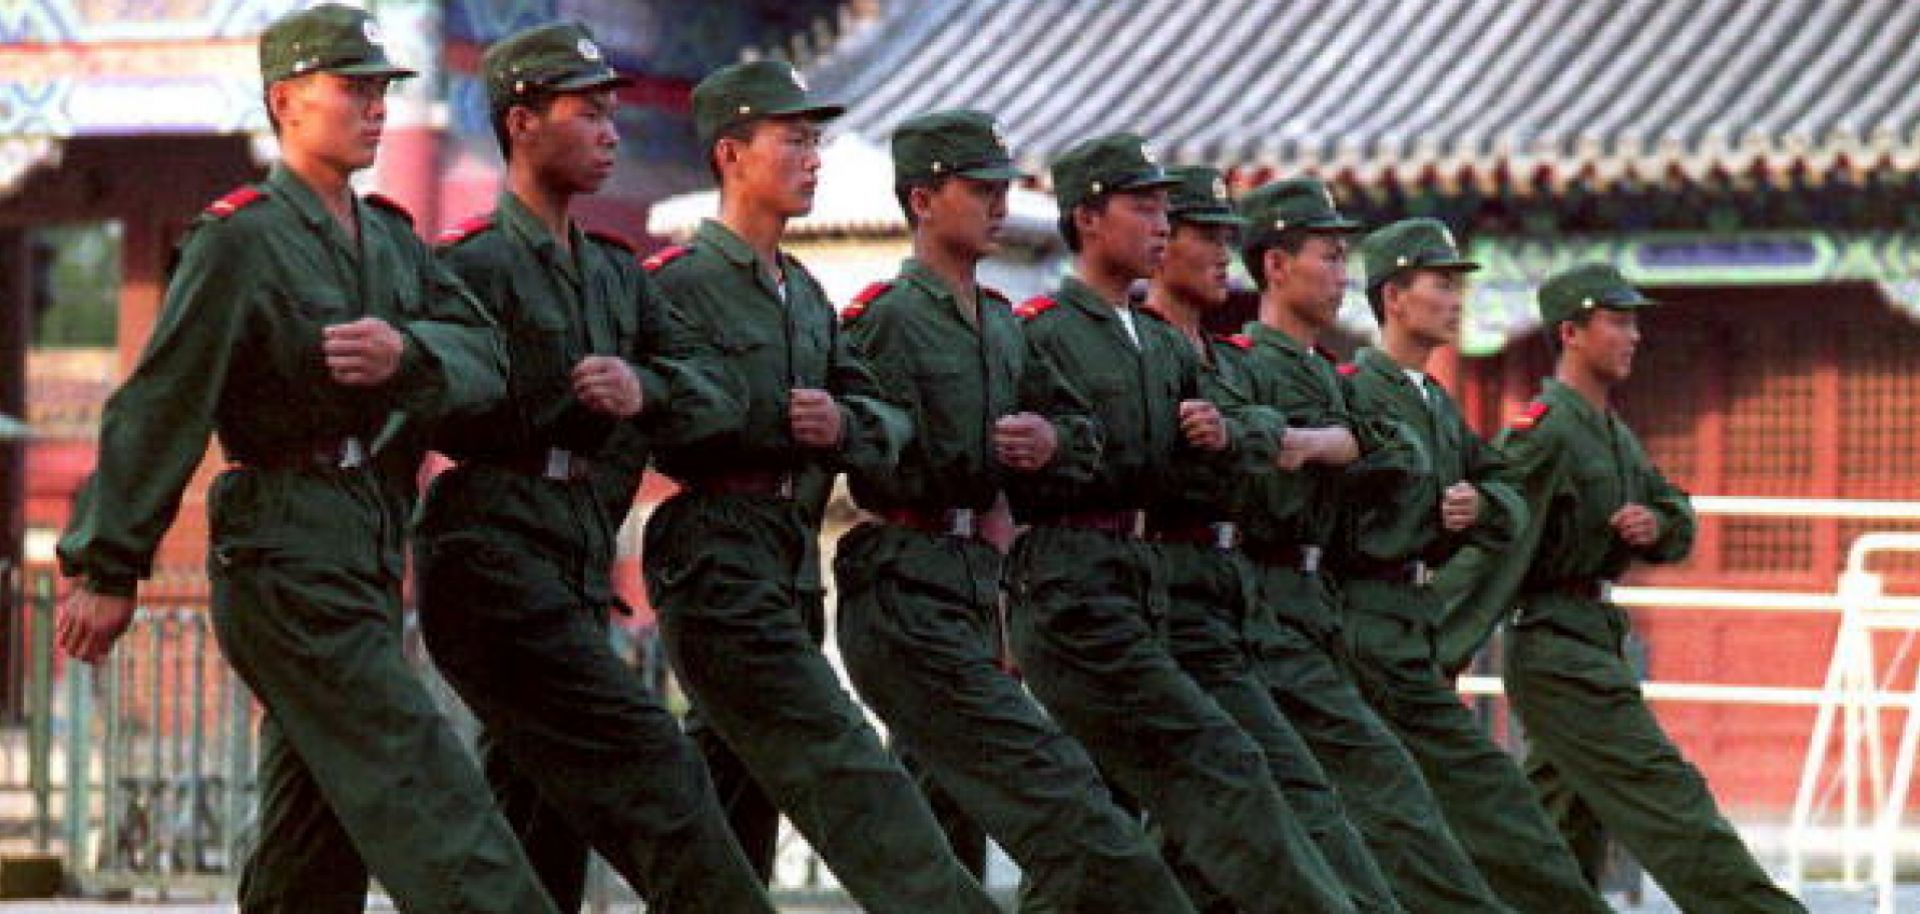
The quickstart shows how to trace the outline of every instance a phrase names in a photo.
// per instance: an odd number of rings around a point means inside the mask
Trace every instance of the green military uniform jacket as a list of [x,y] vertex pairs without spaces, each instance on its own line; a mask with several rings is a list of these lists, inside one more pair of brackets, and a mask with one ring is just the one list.
[[[802,501],[823,506],[832,472],[880,473],[893,466],[912,434],[911,423],[886,401],[872,372],[839,328],[838,316],[818,282],[796,258],[780,253],[780,268],[785,278],[785,298],[744,240],[716,221],[703,221],[689,246],[668,249],[646,261],[649,271],[699,334],[716,345],[743,386],[745,404],[738,426],[697,446],[664,446],[656,456],[663,470],[682,481],[708,474],[738,471],[802,472]],[[796,445],[789,431],[787,394],[792,388],[817,388],[832,392],[843,410],[843,441],[832,455]]]
[[[1525,508],[1513,486],[1499,478],[1506,468],[1505,459],[1470,430],[1444,387],[1425,378],[1425,395],[1403,368],[1381,349],[1361,348],[1353,362],[1340,368],[1353,414],[1383,424],[1400,441],[1404,473],[1399,484],[1373,499],[1352,501],[1345,517],[1335,560],[1373,564],[1422,561],[1436,567],[1468,543],[1496,550],[1511,542],[1525,518]],[[1449,534],[1441,526],[1439,508],[1445,489],[1462,480],[1473,484],[1482,495],[1478,519],[1464,531]]]
[[[350,240],[309,187],[281,165],[265,181],[236,191],[209,207],[188,230],[157,326],[134,372],[108,402],[103,419],[97,470],[80,494],[72,523],[58,547],[63,569],[100,593],[126,594],[151,571],[152,555],[177,510],[182,491],[203,455],[208,431],[216,433],[228,459],[260,471],[222,476],[210,498],[215,553],[249,550],[321,558],[355,573],[401,573],[403,531],[428,426],[447,414],[492,404],[504,391],[506,367],[497,332],[463,286],[435,261],[402,209],[375,196],[353,202],[361,238]],[[321,328],[370,316],[388,321],[407,338],[399,372],[378,388],[351,388],[331,381],[321,351]],[[349,436],[358,437],[371,453],[369,471],[310,472],[316,450]]]
[[1270,473],[1249,479],[1241,522],[1248,542],[1263,545],[1304,545],[1325,547],[1333,544],[1343,495],[1366,498],[1404,475],[1404,457],[1392,444],[1390,433],[1379,422],[1357,419],[1329,354],[1302,344],[1283,332],[1256,322],[1244,329],[1254,346],[1242,362],[1241,383],[1250,404],[1271,408],[1294,427],[1345,427],[1355,432],[1363,459],[1344,470],[1311,465],[1297,472]]
[[[423,504],[418,527],[424,544],[446,535],[480,536],[506,548],[529,551],[565,569],[589,601],[604,603],[614,598],[609,576],[618,529],[632,503],[655,440],[695,445],[733,428],[742,411],[742,398],[714,348],[691,329],[642,268],[631,246],[616,237],[569,226],[569,248],[562,248],[545,225],[512,194],[503,191],[492,214],[457,226],[440,239],[439,257],[495,315],[506,339],[512,367],[506,399],[489,409],[442,424],[435,446],[462,465],[438,477]],[[643,411],[628,422],[587,410],[572,395],[570,373],[588,355],[618,356],[631,364],[643,392]],[[589,467],[579,485],[541,477],[551,450],[563,450]]]
[[1244,431],[1239,443],[1245,458],[1230,466],[1219,461],[1190,460],[1168,475],[1168,491],[1152,508],[1151,527],[1165,529],[1236,520],[1242,509],[1251,479],[1275,474],[1274,462],[1285,431],[1285,419],[1275,410],[1253,404],[1246,374],[1253,343],[1246,335],[1208,337],[1204,351],[1198,353],[1199,396],[1213,403]]
[[1115,308],[1079,279],[1069,277],[1056,295],[1023,303],[1018,312],[1025,319],[1031,369],[1023,380],[1022,400],[1044,416],[1091,416],[1099,440],[1096,460],[1056,459],[1035,473],[1015,474],[1007,483],[1017,519],[1042,523],[1068,512],[1145,510],[1184,486],[1170,477],[1190,464],[1211,466],[1218,472],[1253,471],[1271,463],[1272,448],[1250,446],[1247,427],[1235,417],[1226,417],[1230,447],[1217,455],[1191,447],[1181,432],[1178,410],[1180,401],[1200,398],[1201,360],[1181,334],[1162,321],[1136,310],[1133,320],[1139,344],[1129,336]]
[[892,469],[883,472],[857,471],[849,474],[850,487],[858,505],[873,512],[901,509],[932,511],[955,508],[990,509],[1004,487],[1006,471],[994,460],[993,433],[996,420],[1018,411],[1019,385],[1027,360],[1020,324],[1007,299],[992,289],[976,286],[977,322],[970,320],[944,281],[918,260],[907,259],[895,281],[870,286],[844,312],[845,331],[850,341],[867,357],[889,401],[908,415],[917,432]]
[[[1616,415],[1599,410],[1566,385],[1548,378],[1539,397],[1495,441],[1510,463],[1505,475],[1526,500],[1527,520],[1512,545],[1501,551],[1471,549],[1443,570],[1439,585],[1449,604],[1440,640],[1440,660],[1445,670],[1463,667],[1525,592],[1584,586],[1618,577],[1635,560],[1675,563],[1690,552],[1697,526],[1687,495],[1669,482],[1651,462],[1638,439]],[[1659,518],[1660,538],[1649,548],[1637,551],[1619,539],[1608,523],[1613,514],[1627,503],[1643,504]],[[1561,620],[1579,635],[1580,620]]]

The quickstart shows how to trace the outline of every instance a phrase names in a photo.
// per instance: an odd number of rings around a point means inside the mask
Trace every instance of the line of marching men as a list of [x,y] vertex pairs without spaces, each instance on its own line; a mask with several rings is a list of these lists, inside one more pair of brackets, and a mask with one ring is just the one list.
[[[239,889],[243,911],[359,912],[372,877],[408,912],[579,910],[589,850],[607,859],[657,912],[765,912],[777,819],[786,815],[866,910],[896,914],[996,911],[978,880],[978,833],[993,837],[1023,869],[1022,910],[1084,912],[1564,912],[1609,910],[1595,887],[1608,836],[1625,844],[1687,912],[1802,911],[1757,865],[1642,701],[1607,585],[1633,562],[1684,558],[1695,528],[1686,497],[1662,477],[1607,401],[1631,370],[1647,300],[1608,265],[1575,265],[1540,287],[1541,320],[1558,353],[1554,377],[1492,445],[1474,436],[1426,364],[1458,335],[1468,262],[1441,223],[1413,218],[1364,233],[1313,178],[1279,180],[1232,200],[1211,168],[1163,168],[1138,135],[1086,139],[1050,163],[1072,269],[1054,292],[1017,305],[977,282],[1021,173],[990,115],[954,110],[908,118],[891,137],[896,187],[914,254],[837,315],[814,276],[779,247],[786,224],[812,208],[822,124],[840,112],[778,61],[730,65],[694,88],[693,117],[721,202],[690,243],[647,258],[569,216],[614,167],[616,72],[581,25],[541,25],[492,45],[482,68],[507,177],[495,209],[422,245],[403,209],[347,183],[377,152],[394,65],[364,11],[325,3],[278,19],[260,39],[265,101],[284,154],[269,176],[213,202],[189,229],[154,337],[105,412],[98,465],[59,549],[76,586],[57,623],[63,649],[97,661],[119,635],[210,433],[230,462],[210,491],[213,621],[227,657],[262,702],[259,839]],[[648,465],[681,484],[646,524],[645,575],[672,665],[694,706],[685,728],[607,644],[614,537]],[[819,527],[830,483],[843,473],[866,519],[837,546],[838,644],[859,697],[886,723],[928,790],[884,746],[827,661]],[[482,766],[473,765],[401,658],[400,583],[410,556],[427,647],[484,727]],[[1502,623],[1508,692],[1532,744],[1525,771],[1488,738],[1451,679]],[[1357,257],[1381,341],[1339,366],[1319,347],[1347,287]],[[1259,317],[1237,336],[1202,333],[1237,256],[1258,287]],[[414,483],[427,448],[455,461],[422,495]]]

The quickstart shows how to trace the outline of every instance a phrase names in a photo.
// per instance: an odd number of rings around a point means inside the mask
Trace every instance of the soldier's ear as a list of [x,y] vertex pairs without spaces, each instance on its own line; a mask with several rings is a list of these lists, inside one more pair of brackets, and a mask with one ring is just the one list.
[[276,81],[267,87],[266,102],[270,114],[275,122],[283,126],[289,123],[297,87],[298,78],[288,78]]
[[538,125],[539,115],[529,107],[517,104],[510,107],[506,114],[505,122],[510,142],[517,143],[524,141]]
[[1262,265],[1262,274],[1266,279],[1269,286],[1282,284],[1286,275],[1286,268],[1290,266],[1290,256],[1283,250],[1277,245],[1268,247],[1261,252]]

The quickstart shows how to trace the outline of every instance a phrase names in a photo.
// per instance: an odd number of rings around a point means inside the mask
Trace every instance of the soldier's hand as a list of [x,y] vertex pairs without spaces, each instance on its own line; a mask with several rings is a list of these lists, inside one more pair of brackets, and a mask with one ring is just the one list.
[[1002,417],[995,422],[994,433],[995,456],[999,463],[1017,471],[1033,471],[1045,466],[1051,461],[1058,447],[1057,435],[1054,426],[1045,418],[1030,412],[1023,412]]
[[333,380],[343,385],[369,387],[384,384],[397,372],[406,344],[405,336],[382,319],[369,317],[347,323],[330,325],[323,328],[322,349],[327,367]]
[[642,389],[638,379],[631,366],[623,359],[611,356],[594,355],[583,358],[571,371],[572,390],[576,399],[589,410],[617,418],[629,418],[639,413],[644,405]]
[[1315,452],[1317,443],[1314,436],[1306,429],[1288,427],[1282,437],[1280,451],[1276,456],[1275,465],[1283,471],[1298,471],[1309,461]]
[[1190,444],[1203,450],[1218,451],[1226,449],[1229,443],[1223,418],[1215,405],[1207,400],[1186,400],[1179,403],[1179,416],[1183,435]]
[[790,429],[795,441],[803,446],[822,449],[834,449],[840,445],[843,432],[842,415],[839,406],[830,393],[820,389],[797,388],[790,390],[789,405],[789,417]]
[[83,584],[77,584],[58,612],[55,624],[56,642],[61,651],[74,658],[89,663],[96,663],[105,658],[117,640],[129,627],[135,612],[135,600],[131,597],[101,595],[90,590]]
[[1652,547],[1659,540],[1660,526],[1657,515],[1644,506],[1636,503],[1630,503],[1617,510],[1609,521],[1610,525],[1623,542],[1634,548],[1642,549]]
[[1440,507],[1442,526],[1447,532],[1457,532],[1467,529],[1478,517],[1480,505],[1480,493],[1471,483],[1460,481],[1449,487],[1443,494]]

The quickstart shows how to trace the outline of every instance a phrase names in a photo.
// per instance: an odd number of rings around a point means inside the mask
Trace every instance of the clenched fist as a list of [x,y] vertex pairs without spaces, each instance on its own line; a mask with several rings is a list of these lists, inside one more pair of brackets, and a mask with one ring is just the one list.
[[1004,466],[1019,471],[1037,470],[1050,462],[1057,448],[1057,435],[1051,422],[1031,411],[1001,417],[996,423],[994,429],[995,458]]
[[406,345],[406,338],[397,330],[380,318],[368,317],[346,323],[326,326],[322,332],[322,350],[328,371],[335,382],[348,386],[369,387],[385,384],[397,371]]
[[572,369],[571,378],[573,395],[589,410],[617,418],[628,418],[639,413],[644,405],[643,393],[638,379],[630,365],[622,358],[596,355],[584,358]]
[[1459,532],[1471,526],[1478,517],[1480,505],[1480,492],[1471,484],[1461,480],[1446,489],[1442,496],[1440,507],[1442,526],[1447,532]]
[[1657,542],[1660,534],[1660,525],[1657,516],[1645,506],[1635,503],[1629,503],[1618,510],[1609,520],[1610,526],[1627,545],[1637,549],[1649,548]]
[[1223,418],[1215,405],[1207,400],[1186,400],[1179,403],[1179,416],[1183,435],[1191,445],[1207,451],[1220,451],[1225,449],[1229,443]]
[[105,658],[117,640],[131,624],[135,611],[135,601],[132,597],[100,595],[80,583],[60,607],[55,624],[56,643],[63,652],[76,659],[89,663],[96,663]]
[[790,430],[796,442],[808,448],[833,449],[839,446],[843,434],[842,415],[839,406],[830,393],[823,390],[806,388],[795,388],[790,391],[789,412]]

